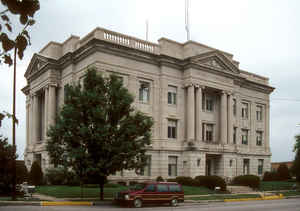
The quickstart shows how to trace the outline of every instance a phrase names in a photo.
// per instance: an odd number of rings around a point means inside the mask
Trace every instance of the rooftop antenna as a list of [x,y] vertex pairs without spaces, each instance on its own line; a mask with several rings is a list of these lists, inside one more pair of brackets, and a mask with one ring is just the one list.
[[189,10],[190,4],[189,0],[185,0],[185,27],[187,34],[187,41],[191,40],[190,39],[190,32],[189,23],[190,25],[189,20]]
[[146,41],[148,41],[148,33],[149,29],[148,31],[149,26],[149,22],[147,18],[146,23]]

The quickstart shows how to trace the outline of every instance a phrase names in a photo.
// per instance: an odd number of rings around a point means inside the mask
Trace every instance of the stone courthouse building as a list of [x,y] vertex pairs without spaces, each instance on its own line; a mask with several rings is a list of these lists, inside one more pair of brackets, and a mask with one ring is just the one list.
[[146,114],[153,117],[155,122],[153,130],[152,143],[147,150],[148,164],[139,175],[132,171],[123,171],[109,177],[116,180],[127,179],[153,179],[159,176],[170,178],[178,176],[217,175],[227,178],[245,174],[261,175],[266,171],[270,171],[269,119],[270,107],[269,95],[275,89],[269,85],[268,78],[239,69],[239,62],[235,61],[232,54],[192,41],[181,43],[164,38],[159,39],[157,44],[101,28],[97,28],[82,38],[72,36],[62,43],[50,42],[38,53],[34,54],[25,74],[28,84],[22,90],[26,96],[26,140],[25,161],[28,168],[35,160],[39,161],[44,170],[50,166],[48,155],[45,150],[46,136],[46,130],[50,125],[55,123],[55,116],[64,103],[64,88],[66,84],[80,83],[88,67],[95,67],[98,71],[107,75],[113,73],[122,77],[124,84],[135,97],[134,106]]

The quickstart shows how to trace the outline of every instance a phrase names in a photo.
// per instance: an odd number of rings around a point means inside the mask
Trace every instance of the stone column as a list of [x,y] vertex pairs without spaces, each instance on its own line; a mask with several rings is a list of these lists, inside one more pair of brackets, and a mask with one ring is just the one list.
[[232,93],[229,93],[228,98],[228,132],[227,136],[228,134],[228,139],[227,143],[230,144],[234,143],[233,142],[233,102]]
[[195,86],[192,85],[188,86],[187,95],[187,139],[188,141],[196,139],[195,138],[195,102],[194,87]]
[[48,92],[48,87],[45,87],[44,91],[45,95],[45,103],[44,107],[45,105],[44,112],[44,138],[42,139],[46,140],[47,138],[48,122],[48,96],[49,90]]
[[31,148],[33,143],[33,129],[34,125],[33,118],[34,120],[33,109],[33,96],[34,95],[30,94],[30,110],[29,114],[30,112],[29,121],[29,145],[30,147],[28,148]]
[[265,137],[264,135],[265,139],[264,141],[263,139],[265,146],[265,150],[266,152],[270,152],[269,139],[269,125],[270,127],[269,117],[270,107],[269,102],[268,102],[265,107]]
[[48,98],[49,96],[48,103],[48,126],[53,125],[54,125],[55,121],[56,113],[56,86],[54,85],[50,85],[49,88],[49,93]]
[[220,135],[220,140],[222,144],[226,144],[227,142],[227,110],[227,93],[223,91],[222,90],[221,99],[221,110],[220,108],[221,116]]
[[[29,130],[30,126],[29,128],[30,121],[29,123],[30,115],[29,117],[30,113],[30,97],[28,96],[25,97],[27,98],[26,102],[27,100],[26,105],[26,149],[28,149],[29,145],[30,133],[29,135],[30,128]],[[29,101],[28,99],[29,97]]]
[[33,143],[31,144],[34,144],[38,142],[39,141],[38,138],[39,138],[38,135],[39,130],[38,132],[39,121],[38,123],[40,112],[39,114],[38,103],[38,95],[35,93],[33,96],[33,110],[32,114],[33,118],[32,121],[33,119],[33,131],[32,136],[33,134],[32,139]]
[[201,120],[202,104],[202,88],[204,87],[199,86],[197,90],[196,91],[196,140],[199,141],[203,141],[202,138],[202,124]]

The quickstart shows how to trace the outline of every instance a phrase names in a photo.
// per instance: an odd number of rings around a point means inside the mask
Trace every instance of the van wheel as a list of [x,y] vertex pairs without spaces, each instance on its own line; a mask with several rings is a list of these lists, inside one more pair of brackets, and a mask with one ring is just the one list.
[[170,204],[172,205],[170,206],[176,207],[178,205],[178,201],[175,197],[174,199],[172,199]]
[[134,206],[135,208],[139,208],[142,207],[142,203],[141,199],[135,199],[134,202]]

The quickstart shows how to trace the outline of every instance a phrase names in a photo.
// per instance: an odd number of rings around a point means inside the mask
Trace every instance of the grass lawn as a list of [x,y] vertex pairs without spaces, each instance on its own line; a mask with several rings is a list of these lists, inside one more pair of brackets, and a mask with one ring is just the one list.
[[279,181],[261,181],[260,187],[260,191],[265,191],[282,190],[288,190],[292,189],[292,187],[295,183],[296,182]]
[[260,198],[260,195],[258,194],[240,194],[236,195],[219,195],[207,196],[197,197],[187,198],[187,200],[219,200],[230,199],[247,198]]
[[300,196],[300,190],[296,191],[292,191],[282,192],[279,192],[285,196],[296,196],[296,195]]
[[[81,190],[80,186],[41,186],[37,187],[36,192],[39,193],[46,195],[52,196],[58,198],[80,198],[81,196]],[[100,188],[98,187],[83,187],[82,190],[84,199],[85,198],[98,198],[100,194]],[[112,187],[104,187],[104,197],[107,198],[112,198],[114,194],[114,193],[128,189],[129,188],[124,186],[118,185],[116,185]]]
[[[46,195],[52,196],[58,198],[80,198],[81,194],[81,188],[78,186],[41,186],[37,187],[36,192],[39,193]],[[187,195],[203,195],[212,194],[215,192],[211,190],[204,187],[197,187],[183,186],[184,191],[186,196]],[[112,198],[114,194],[114,193],[125,190],[128,190],[128,187],[119,185],[115,185],[111,186],[111,185],[107,187],[105,185],[104,190],[104,197],[107,198]],[[98,198],[100,193],[100,189],[98,187],[94,186],[83,187],[83,198]]]
[[205,187],[200,187],[186,186],[182,186],[184,190],[184,194],[187,195],[204,195],[213,194],[216,192]]

